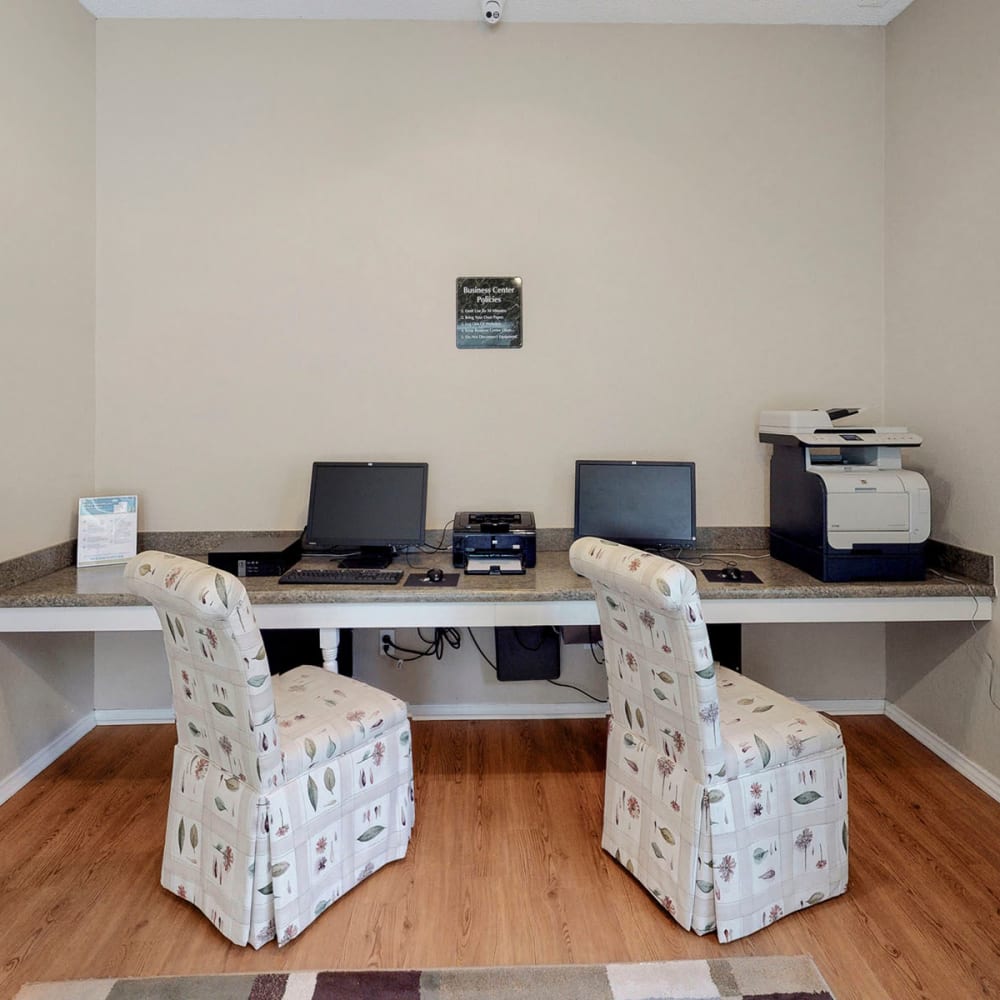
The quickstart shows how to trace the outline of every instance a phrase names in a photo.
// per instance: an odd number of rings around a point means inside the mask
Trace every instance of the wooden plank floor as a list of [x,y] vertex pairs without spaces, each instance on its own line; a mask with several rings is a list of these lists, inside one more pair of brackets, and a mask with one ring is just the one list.
[[104,727],[91,733],[0,809],[0,997],[12,997],[23,982],[51,979],[294,969],[615,962],[701,957],[809,953],[840,1000],[1000,998],[1000,806],[883,717],[840,717],[849,751],[852,872],[848,893],[728,946],[682,931],[626,872],[599,849],[605,725],[602,719],[414,723],[418,819],[408,855],[347,894],[290,946],[243,949],[229,945],[195,909],[159,888],[158,877],[174,730],[169,726]]

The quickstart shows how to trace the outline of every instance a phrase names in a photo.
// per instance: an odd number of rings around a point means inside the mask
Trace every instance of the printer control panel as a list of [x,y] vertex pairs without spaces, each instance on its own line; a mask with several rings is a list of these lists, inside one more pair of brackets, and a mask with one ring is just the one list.
[[904,447],[920,446],[922,439],[918,434],[906,432],[860,432],[846,429],[841,431],[828,431],[794,435],[797,441],[805,446],[832,447],[858,445],[875,446]]

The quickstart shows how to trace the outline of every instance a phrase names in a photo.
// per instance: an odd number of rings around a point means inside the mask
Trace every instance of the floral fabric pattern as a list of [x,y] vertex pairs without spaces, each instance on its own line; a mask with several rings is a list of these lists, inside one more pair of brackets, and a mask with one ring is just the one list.
[[275,937],[280,946],[296,936],[342,894],[385,864],[405,855],[414,819],[411,746],[406,704],[357,680],[305,665],[272,679],[261,637],[244,587],[236,577],[196,561],[151,550],[134,557],[124,571],[129,588],[154,604],[162,624],[178,728],[161,878],[162,886],[198,907],[229,940],[258,948]]
[[573,569],[592,580],[600,614],[611,711],[609,730],[602,847],[623,864],[685,929],[716,934],[721,942],[737,940],[795,911],[846,891],[848,874],[848,837],[846,760],[839,727],[824,716],[714,662],[693,573],[675,561],[588,536],[575,541],[569,553]]

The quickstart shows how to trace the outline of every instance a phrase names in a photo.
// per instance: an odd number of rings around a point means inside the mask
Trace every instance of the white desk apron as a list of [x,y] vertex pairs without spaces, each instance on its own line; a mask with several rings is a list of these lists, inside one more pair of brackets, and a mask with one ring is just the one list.
[[[340,628],[475,627],[542,625],[597,625],[599,620],[595,601],[590,598],[566,600],[515,600],[353,601],[267,604],[254,602],[254,609],[260,628],[318,628],[324,665],[335,671]],[[992,600],[986,596],[963,595],[896,597],[800,597],[714,598],[701,594],[705,622],[715,624],[958,621],[989,621],[992,617]],[[147,605],[77,605],[36,607],[0,607],[0,632],[65,632],[152,631],[161,629],[154,609]]]

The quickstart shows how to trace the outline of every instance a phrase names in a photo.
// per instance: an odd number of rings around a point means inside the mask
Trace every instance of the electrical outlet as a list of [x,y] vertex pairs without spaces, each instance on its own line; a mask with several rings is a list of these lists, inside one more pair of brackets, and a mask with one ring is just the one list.
[[388,629],[383,629],[379,631],[379,653],[392,659],[396,659],[396,655],[393,646],[395,639],[395,635],[394,630]]

